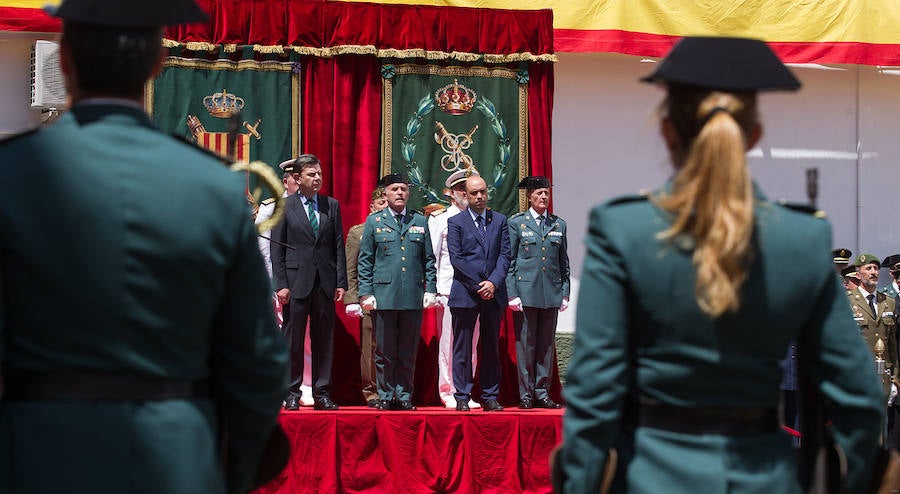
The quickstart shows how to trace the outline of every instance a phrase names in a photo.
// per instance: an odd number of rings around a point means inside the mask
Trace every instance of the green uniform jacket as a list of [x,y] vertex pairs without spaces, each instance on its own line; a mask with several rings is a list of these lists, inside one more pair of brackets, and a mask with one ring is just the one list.
[[423,296],[425,292],[436,293],[436,281],[435,260],[426,219],[420,212],[408,210],[402,225],[398,224],[391,209],[386,209],[368,215],[361,241],[358,261],[359,295],[360,300],[369,295],[375,295],[378,310],[421,310],[423,306]]
[[508,226],[512,259],[506,281],[508,299],[520,297],[523,306],[539,308],[559,308],[563,297],[569,297],[570,287],[570,272],[567,248],[566,222],[557,216],[546,212],[549,228],[544,232],[528,211],[511,216],[508,221]]
[[586,256],[578,300],[574,353],[569,363],[565,391],[567,403],[563,425],[564,447],[560,458],[566,493],[598,493],[601,472],[611,446],[620,452],[620,467],[616,475],[615,491],[685,493],[772,493],[799,492],[791,437],[781,432],[751,436],[695,435],[629,425],[634,416],[622,416],[625,403],[640,396],[672,406],[777,408],[782,374],[779,364],[791,339],[798,342],[800,368],[809,372],[824,394],[835,440],[846,453],[849,479],[846,492],[863,492],[876,449],[885,410],[880,389],[872,371],[871,357],[854,324],[843,290],[833,272],[830,227],[827,221],[768,202],[759,193],[755,213],[754,257],[741,293],[741,309],[712,321],[695,302],[691,238],[676,238],[672,243],[656,238],[672,220],[644,197],[636,196],[614,200],[594,208],[590,216]]
[[347,232],[345,249],[348,286],[343,298],[344,305],[359,304],[358,257],[360,244],[365,224],[359,224],[351,227]]
[[883,342],[884,346],[882,357],[885,361],[885,366],[888,373],[883,380],[885,392],[889,394],[891,378],[896,380],[898,375],[897,356],[896,316],[895,307],[895,300],[880,292],[876,292],[875,303],[878,316],[873,315],[866,299],[857,288],[847,292],[853,316],[859,327],[860,332],[864,338],[874,360],[876,343],[880,338]]
[[[209,379],[213,398],[122,403],[74,401],[0,402],[0,493],[210,493],[246,491],[286,389],[286,351],[274,321],[269,280],[261,258],[240,175],[228,171],[212,156],[160,132],[140,109],[118,105],[84,105],[73,108],[50,127],[0,143],[0,361],[7,367],[39,372],[72,369],[190,380]],[[227,438],[228,460],[223,477],[217,436],[221,426]]]

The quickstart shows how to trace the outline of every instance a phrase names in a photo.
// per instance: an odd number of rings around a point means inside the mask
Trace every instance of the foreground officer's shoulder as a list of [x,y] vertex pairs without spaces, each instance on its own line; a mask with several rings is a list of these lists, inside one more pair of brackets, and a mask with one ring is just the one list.
[[780,200],[777,204],[789,210],[809,215],[821,219],[827,219],[827,214],[823,211],[807,204],[797,203],[792,203],[785,200]]
[[640,191],[634,194],[624,195],[612,198],[600,204],[598,208],[612,209],[624,206],[634,205],[649,204],[650,198],[650,193],[647,191]]
[[20,132],[0,140],[0,149],[6,146],[19,142],[23,139],[36,134],[42,129],[39,127],[35,127]]

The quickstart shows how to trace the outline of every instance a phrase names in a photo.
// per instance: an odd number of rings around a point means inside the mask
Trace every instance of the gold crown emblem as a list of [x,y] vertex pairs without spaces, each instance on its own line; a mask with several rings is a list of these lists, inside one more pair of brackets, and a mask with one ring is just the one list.
[[475,91],[458,83],[456,78],[454,82],[441,88],[435,92],[435,102],[441,110],[452,115],[459,115],[471,112],[477,100],[477,95]]
[[208,96],[203,99],[203,104],[210,115],[217,118],[228,118],[235,113],[241,111],[245,104],[244,99],[228,92],[223,88],[222,92],[218,92]]

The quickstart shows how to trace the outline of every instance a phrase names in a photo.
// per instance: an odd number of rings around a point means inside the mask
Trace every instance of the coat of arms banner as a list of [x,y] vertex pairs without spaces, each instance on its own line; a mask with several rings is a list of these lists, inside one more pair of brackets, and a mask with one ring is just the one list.
[[407,173],[411,186],[409,208],[420,209],[433,203],[448,204],[444,192],[444,183],[448,176],[458,170],[474,167],[485,180],[489,191],[489,207],[505,214],[512,214],[524,208],[524,197],[516,190],[519,179],[528,173],[528,96],[528,71],[497,67],[411,65],[383,65],[382,72],[384,79],[382,165],[382,173]]
[[162,71],[148,86],[145,93],[145,103],[148,113],[162,130],[184,138],[220,155],[226,156],[229,124],[234,114],[240,112],[240,122],[235,122],[237,131],[233,161],[263,161],[272,167],[280,178],[281,172],[277,165],[285,160],[298,155],[300,130],[300,67],[296,62],[244,60],[209,60],[169,56],[165,59]]

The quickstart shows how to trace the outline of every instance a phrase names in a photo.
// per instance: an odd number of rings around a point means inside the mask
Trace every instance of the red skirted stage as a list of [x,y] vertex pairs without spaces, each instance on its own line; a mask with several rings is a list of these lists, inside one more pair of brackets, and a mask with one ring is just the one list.
[[291,443],[292,449],[290,462],[282,475],[256,493],[428,493],[550,493],[549,452],[561,439],[562,410],[524,410],[509,408],[501,412],[484,412],[479,409],[463,412],[434,407],[425,407],[413,412],[382,412],[363,407],[343,407],[337,412],[315,411],[307,407],[295,412],[283,412],[280,421]]

